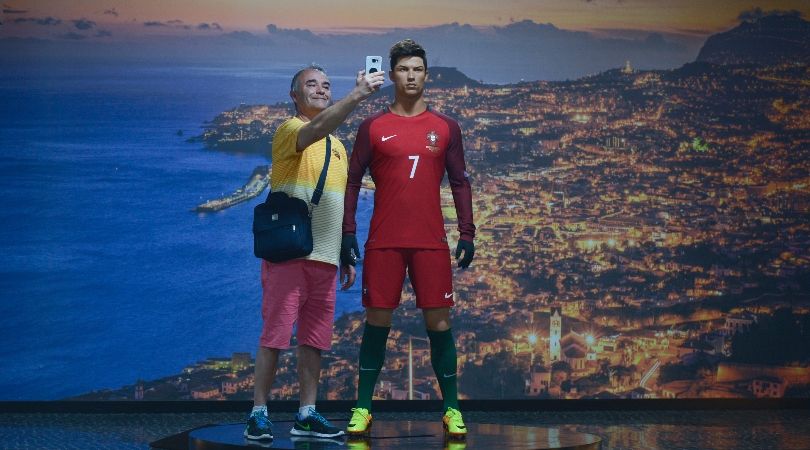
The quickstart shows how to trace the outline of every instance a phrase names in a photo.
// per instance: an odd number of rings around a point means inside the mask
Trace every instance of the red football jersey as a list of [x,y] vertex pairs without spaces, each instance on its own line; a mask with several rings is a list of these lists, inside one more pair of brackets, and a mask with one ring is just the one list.
[[375,183],[374,210],[365,249],[397,248],[448,249],[440,201],[440,184],[447,171],[458,218],[458,227],[461,239],[472,241],[475,233],[473,221],[471,190],[464,158],[461,131],[457,121],[429,109],[417,116],[407,117],[396,115],[388,110],[375,114],[364,121],[359,128],[350,160],[344,206],[343,233],[356,234],[355,213],[362,179],[368,167]]

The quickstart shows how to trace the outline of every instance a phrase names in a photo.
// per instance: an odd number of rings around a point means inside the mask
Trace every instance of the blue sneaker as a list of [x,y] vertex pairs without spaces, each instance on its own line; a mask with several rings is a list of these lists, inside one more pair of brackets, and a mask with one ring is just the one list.
[[246,428],[243,435],[248,439],[260,440],[261,439],[273,439],[272,430],[271,431],[272,424],[267,415],[266,410],[252,412],[247,421]]
[[331,438],[343,435],[345,431],[334,426],[326,419],[313,409],[310,409],[310,413],[307,417],[302,419],[299,415],[296,415],[295,423],[290,432],[291,435],[298,436],[309,436],[327,438]]

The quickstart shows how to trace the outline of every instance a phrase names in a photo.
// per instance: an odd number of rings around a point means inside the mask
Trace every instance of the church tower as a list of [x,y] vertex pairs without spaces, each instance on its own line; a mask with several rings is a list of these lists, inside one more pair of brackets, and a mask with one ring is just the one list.
[[562,316],[560,307],[556,306],[552,306],[551,308],[549,342],[549,355],[552,362],[560,360],[561,354],[561,345],[560,341],[561,337],[561,324]]
[[622,70],[622,73],[627,74],[632,74],[634,71],[631,65],[629,60],[626,60],[626,63]]

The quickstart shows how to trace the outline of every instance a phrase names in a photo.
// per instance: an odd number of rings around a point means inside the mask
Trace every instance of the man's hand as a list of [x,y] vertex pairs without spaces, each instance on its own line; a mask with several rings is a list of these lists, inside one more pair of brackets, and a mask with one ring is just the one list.
[[295,148],[300,152],[312,144],[324,138],[342,124],[350,113],[355,109],[358,104],[379,90],[385,80],[382,71],[367,75],[363,69],[357,73],[355,88],[345,97],[336,103],[319,112],[313,117],[308,116],[309,122],[305,123],[299,130]]
[[354,284],[356,276],[356,268],[352,265],[340,265],[340,274],[341,290],[343,291],[347,290]]
[[380,89],[384,82],[384,75],[382,71],[366,74],[364,70],[362,70],[357,73],[356,84],[354,91],[358,96],[361,101],[367,98]]
[[[475,250],[474,244],[472,241],[460,240],[459,239],[455,254],[455,256],[458,262],[458,267],[464,269],[468,268],[474,256]],[[462,251],[464,255],[462,258]]]
[[359,248],[355,234],[343,234],[341,244],[340,258],[341,266],[355,266],[360,254]]

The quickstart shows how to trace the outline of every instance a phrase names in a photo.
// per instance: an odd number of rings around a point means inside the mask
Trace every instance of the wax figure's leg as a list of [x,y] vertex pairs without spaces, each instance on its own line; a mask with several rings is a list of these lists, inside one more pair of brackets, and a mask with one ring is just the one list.
[[422,309],[431,349],[431,362],[442,394],[444,414],[443,419],[443,426],[449,437],[462,438],[466,435],[466,428],[458,408],[457,369],[457,354],[450,322],[450,308],[454,303],[453,296],[452,277],[449,252],[440,250],[421,250],[413,253],[408,270],[416,294],[417,306]]
[[431,348],[431,362],[442,393],[444,414],[443,419],[443,426],[446,433],[452,438],[464,438],[466,434],[466,428],[458,404],[457,377],[457,355],[449,318],[449,308],[435,308],[423,310]]
[[424,310],[424,312],[431,349],[431,362],[442,393],[444,414],[443,419],[443,427],[448,435],[455,438],[464,438],[466,434],[466,428],[458,404],[457,377],[456,371],[457,365],[457,355],[452,331],[449,327],[449,310],[443,311],[439,308],[432,310]]
[[423,309],[431,351],[431,362],[442,394],[444,411],[449,407],[458,409],[457,380],[457,355],[454,338],[450,327],[449,308]]
[[359,374],[357,407],[371,410],[371,402],[374,388],[384,363],[387,338],[390,331],[393,309],[369,308],[366,311],[367,318],[361,343],[359,359]]
[[370,411],[374,387],[384,363],[387,337],[390,330],[394,310],[399,303],[407,265],[408,250],[398,249],[377,249],[367,251],[365,256],[362,288],[363,304],[366,309],[366,321],[361,342],[357,408],[362,408]]
[[372,419],[370,411],[374,388],[384,363],[387,338],[391,327],[393,309],[373,308],[366,308],[366,321],[360,348],[359,365],[358,396],[356,407],[352,409],[353,414],[346,430],[352,435],[363,435],[368,434],[372,423]]
[[457,357],[454,339],[450,327],[450,307],[454,305],[452,279],[451,258],[448,250],[420,250],[413,251],[408,262],[408,270],[415,294],[417,306],[422,309],[431,349],[431,362],[441,390],[445,411],[449,406],[458,410],[456,365]]

